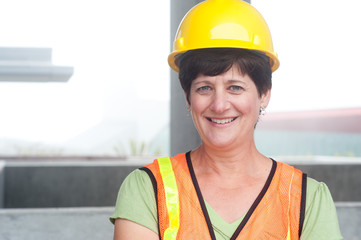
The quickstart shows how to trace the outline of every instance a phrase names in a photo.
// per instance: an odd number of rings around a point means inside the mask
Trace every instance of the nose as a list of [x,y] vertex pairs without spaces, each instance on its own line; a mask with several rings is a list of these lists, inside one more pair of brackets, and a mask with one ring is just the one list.
[[222,113],[227,110],[229,109],[230,105],[226,93],[223,91],[215,91],[214,96],[213,94],[212,102],[210,108],[213,112],[218,113]]

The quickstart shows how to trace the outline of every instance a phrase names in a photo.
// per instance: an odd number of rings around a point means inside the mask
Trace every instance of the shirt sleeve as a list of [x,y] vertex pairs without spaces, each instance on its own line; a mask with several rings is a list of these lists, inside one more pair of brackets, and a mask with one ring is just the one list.
[[132,221],[149,229],[158,234],[157,214],[157,210],[154,191],[152,183],[147,173],[144,171],[137,169],[127,176],[127,178],[123,182],[119,190],[116,203],[114,214],[110,218],[110,220],[114,225],[115,219],[119,218],[126,219]]
[[301,240],[341,240],[343,239],[340,232],[337,215],[336,208],[329,190],[325,183],[319,182],[309,177],[307,180],[306,205],[306,209],[304,223],[301,238]]

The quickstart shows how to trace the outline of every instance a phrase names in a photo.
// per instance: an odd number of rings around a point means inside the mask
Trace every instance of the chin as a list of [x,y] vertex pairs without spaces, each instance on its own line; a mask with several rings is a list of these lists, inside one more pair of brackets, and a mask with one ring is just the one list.
[[210,146],[214,148],[221,149],[225,149],[230,148],[233,144],[234,146],[235,140],[228,140],[222,139],[218,141],[216,140],[206,141],[208,146]]

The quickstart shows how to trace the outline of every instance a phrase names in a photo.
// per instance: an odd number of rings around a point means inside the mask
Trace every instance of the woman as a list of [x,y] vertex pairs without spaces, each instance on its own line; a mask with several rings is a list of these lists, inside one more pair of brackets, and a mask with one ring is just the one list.
[[272,84],[271,75],[280,65],[273,48],[269,30],[261,15],[250,5],[239,0],[207,0],[192,9],[183,20],[179,28],[174,45],[174,50],[169,57],[169,64],[175,71],[179,71],[179,77],[194,123],[202,141],[201,145],[195,150],[177,155],[171,158],[161,158],[129,175],[122,185],[119,193],[115,212],[111,219],[115,224],[114,240],[130,239],[268,239],[342,239],[339,230],[334,203],[326,185],[309,178],[299,170],[264,156],[257,150],[254,140],[254,130],[260,115],[269,104]]

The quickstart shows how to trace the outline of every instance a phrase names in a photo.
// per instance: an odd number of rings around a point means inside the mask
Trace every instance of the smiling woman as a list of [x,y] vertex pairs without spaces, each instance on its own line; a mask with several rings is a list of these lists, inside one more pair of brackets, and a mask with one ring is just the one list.
[[279,60],[273,50],[272,40],[266,23],[257,10],[242,0],[206,0],[192,8],[183,19],[176,35],[173,51],[168,58],[170,67],[179,73],[179,78],[196,128],[201,138],[201,144],[190,152],[177,154],[173,157],[162,157],[130,174],[120,188],[115,212],[111,219],[115,225],[114,240],[135,239],[160,239],[164,240],[187,239],[217,240],[264,239],[306,239],[311,240],[328,239],[341,240],[335,207],[327,186],[308,177],[298,169],[264,156],[256,147],[254,137],[255,126],[263,110],[269,105],[272,82],[272,74],[279,66]]

